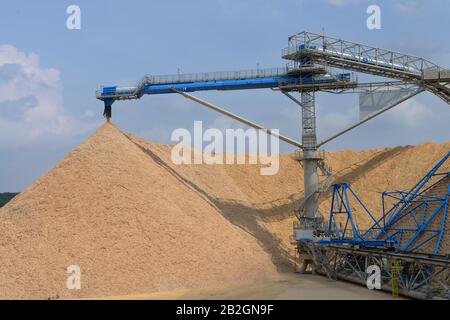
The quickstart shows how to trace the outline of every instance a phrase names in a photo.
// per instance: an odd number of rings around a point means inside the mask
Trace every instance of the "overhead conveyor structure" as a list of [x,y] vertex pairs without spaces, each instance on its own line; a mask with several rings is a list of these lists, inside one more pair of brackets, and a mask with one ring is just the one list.
[[415,56],[352,42],[336,38],[308,32],[303,32],[289,37],[289,44],[287,48],[283,49],[282,54],[283,58],[296,61],[306,58],[328,66],[348,70],[400,80],[409,83],[414,83],[426,89],[442,98],[445,102],[450,103],[450,70],[439,66],[423,58]]
[[[175,93],[252,127],[263,130],[269,134],[274,133],[260,125],[227,111],[223,108],[193,96],[191,92],[216,90],[221,91],[259,89],[270,89],[279,91],[300,106],[302,141],[296,141],[281,134],[274,135],[299,149],[296,153],[296,158],[302,162],[304,173],[304,198],[294,210],[298,220],[294,228],[294,240],[303,257],[302,270],[306,270],[310,265],[314,269],[331,265],[325,259],[327,250],[338,247],[344,250],[355,250],[355,247],[369,247],[370,252],[361,251],[358,259],[389,249],[398,249],[389,238],[353,238],[349,241],[343,241],[342,234],[326,232],[324,216],[319,211],[319,196],[327,191],[331,186],[333,175],[324,158],[324,152],[318,148],[349,131],[382,114],[424,91],[429,91],[450,105],[450,70],[437,65],[423,58],[310,32],[303,32],[288,37],[288,47],[282,50],[282,58],[288,61],[284,67],[264,69],[153,76],[147,74],[133,87],[105,86],[96,92],[96,97],[104,102],[105,110],[104,114],[109,119],[111,115],[112,104],[117,100],[139,99],[146,95]],[[315,97],[318,92],[341,93],[360,93],[360,109],[364,109],[364,114],[359,121],[321,141],[317,139]],[[377,79],[382,77],[387,79],[370,82],[359,82],[356,73],[363,73]],[[419,294],[416,288],[401,289],[403,294],[423,296],[423,283]],[[440,297],[447,297],[449,284],[445,284],[435,296]],[[444,281],[448,282],[448,258],[439,257],[439,266],[442,267],[442,260],[447,261],[443,270],[447,273],[447,277]],[[338,196],[342,190],[352,190],[345,185],[332,186]],[[342,273],[336,271],[324,272],[333,277],[341,277]],[[414,260],[425,268],[431,256],[424,260]],[[346,252],[333,258],[344,259],[351,256]],[[425,287],[432,291],[430,283],[425,280]],[[356,267],[350,260],[345,262],[352,267]],[[388,260],[390,256],[383,255],[383,259]],[[443,211],[435,213],[442,216]],[[319,179],[319,172],[323,178]]]

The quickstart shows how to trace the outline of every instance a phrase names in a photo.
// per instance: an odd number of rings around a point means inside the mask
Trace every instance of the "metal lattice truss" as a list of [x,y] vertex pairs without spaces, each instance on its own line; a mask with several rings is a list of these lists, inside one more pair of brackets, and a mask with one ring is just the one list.
[[299,249],[313,257],[314,265],[314,272],[326,275],[330,278],[344,280],[366,285],[368,277],[368,267],[374,265],[379,267],[381,272],[381,289],[413,298],[426,299],[450,299],[450,260],[432,256],[413,254],[402,254],[368,249],[352,248],[336,245],[322,245],[303,243]]
[[[327,236],[317,241],[323,244],[336,244],[355,245],[368,247],[391,248],[402,253],[411,253],[446,254],[445,250],[440,250],[445,235],[450,194],[450,171],[439,171],[450,157],[449,151],[410,191],[383,192],[383,214],[378,218],[372,213],[368,209],[352,189],[348,183],[339,183],[333,185],[330,215],[328,221],[328,225],[322,232]],[[361,230],[357,222],[356,216],[369,218],[372,224],[366,231]],[[392,206],[388,203],[387,198],[394,201]]]
[[[432,246],[432,250],[435,255],[439,253],[442,241],[445,231],[445,227],[447,216],[448,196],[441,197],[437,196],[417,195],[413,201],[407,199],[411,194],[408,192],[397,191],[399,192],[392,192],[384,193],[383,202],[387,196],[399,201],[384,217],[389,220],[387,225],[383,228],[384,234],[377,234],[378,239],[387,238],[398,243],[399,250],[403,252],[416,252],[427,246]],[[417,230],[423,230],[419,234]]]
[[[442,247],[446,229],[450,192],[450,174],[445,165],[450,156],[448,152],[410,191],[383,192],[383,214],[379,219],[371,213],[346,182],[333,185],[330,215],[327,223],[316,229],[314,241],[299,240],[295,235],[297,229],[300,233],[304,227],[300,224],[294,225],[294,234],[300,254],[310,257],[313,262],[313,270],[334,279],[340,279],[365,284],[368,277],[367,270],[368,266],[375,265],[381,268],[382,289],[414,298],[427,299],[433,298],[450,299],[450,261],[446,249]],[[356,217],[368,216],[373,224],[366,230],[360,229]],[[391,208],[385,199],[393,199],[394,203]]]
[[348,41],[332,37],[309,32],[303,32],[289,37],[288,47],[282,50],[282,55],[285,59],[297,61],[307,57],[318,63],[327,66],[395,79],[399,79],[408,83],[414,83],[423,87],[429,91],[435,94],[448,103],[450,103],[450,70],[441,67],[430,61],[420,57]]
[[[377,241],[367,237],[367,232],[361,231],[357,223],[356,215],[361,216],[368,215],[378,230],[383,230],[383,226],[378,222],[374,216],[366,207],[352,189],[348,183],[333,184],[331,207],[327,228],[324,233],[327,234],[327,239],[321,242],[325,243],[342,244],[389,247],[386,241]],[[357,204],[359,211],[355,210],[355,204]]]
[[356,71],[394,78],[400,78],[408,80],[413,79],[420,79],[424,70],[429,69],[439,69],[439,66],[425,59],[411,55],[404,54],[393,51],[353,42],[309,32],[303,32],[292,36],[289,39],[288,47],[282,50],[282,57],[289,59],[297,59],[303,56],[315,56],[317,60],[333,66]]
[[391,209],[384,211],[382,217],[366,232],[365,237],[374,240],[390,239],[391,241],[395,241],[400,251],[405,252],[422,252],[426,250],[439,255],[446,229],[448,210],[450,198],[450,172],[440,170],[450,157],[449,151],[410,191],[383,192],[383,208],[388,208],[387,199],[393,199],[395,202]]

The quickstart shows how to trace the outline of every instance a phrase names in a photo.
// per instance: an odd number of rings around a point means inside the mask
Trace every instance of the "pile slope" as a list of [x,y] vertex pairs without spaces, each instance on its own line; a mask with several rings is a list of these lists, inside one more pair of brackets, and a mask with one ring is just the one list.
[[[303,194],[303,167],[292,155],[281,155],[279,172],[272,176],[260,176],[260,165],[174,165],[171,160],[172,146],[150,143],[144,139],[128,135],[132,140],[146,150],[151,151],[158,160],[201,193],[209,198],[231,222],[243,228],[257,238],[266,251],[271,253],[273,260],[280,272],[292,272],[295,261],[296,251],[290,240],[294,220],[293,207],[301,201]],[[334,176],[333,183],[348,182],[363,202],[375,216],[380,216],[382,212],[381,191],[410,190],[450,149],[450,142],[441,144],[427,143],[415,146],[404,146],[358,151],[347,150],[326,154],[326,162],[333,170]],[[360,229],[365,229],[373,223],[367,215],[356,209],[356,219]],[[320,198],[320,211],[327,217],[330,209],[331,191]],[[444,169],[450,170],[449,162]],[[448,247],[443,243],[443,248]]]
[[[276,277],[277,273],[269,255],[261,248],[256,239],[224,218],[217,207],[204,195],[195,190],[157,160],[150,151],[142,149],[111,124],[105,124],[85,142],[73,150],[58,164],[0,210],[0,298],[24,298],[31,299],[75,298],[144,293],[189,288],[212,287],[254,281],[264,278]],[[66,289],[67,269],[71,265],[78,265],[81,269],[81,290],[70,290]]]

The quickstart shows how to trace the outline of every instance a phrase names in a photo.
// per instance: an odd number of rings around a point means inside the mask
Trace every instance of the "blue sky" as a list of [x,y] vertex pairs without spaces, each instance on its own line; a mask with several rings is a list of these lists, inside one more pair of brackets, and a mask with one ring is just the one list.
[[[100,84],[132,85],[145,74],[164,74],[245,69],[250,68],[284,66],[279,53],[287,44],[287,36],[304,30],[320,32],[346,39],[425,57],[441,66],[450,67],[450,0],[389,0],[385,1],[345,0],[247,0],[81,1],[16,1],[2,2],[0,13],[0,191],[20,191],[49,169],[69,151],[88,137],[102,122],[102,104],[95,99],[95,91]],[[425,93],[328,145],[328,150],[359,149],[444,141],[450,140],[450,107],[437,98]],[[170,133],[177,128],[192,128],[194,120],[203,120],[205,126],[223,128],[240,127],[236,123],[174,95],[146,96],[139,101],[117,102],[113,109],[113,120],[121,129],[157,142],[170,143]],[[243,92],[209,92],[195,94],[271,128],[279,128],[281,133],[300,140],[299,109],[282,95],[268,90],[251,90]],[[357,95],[338,96],[320,93],[317,100],[319,136],[325,137],[358,119]],[[372,3],[381,7],[382,30],[368,30],[366,26],[366,9]],[[66,7],[76,3],[81,9],[81,30],[67,30],[66,25]],[[287,152],[293,149],[283,143],[280,150]]]

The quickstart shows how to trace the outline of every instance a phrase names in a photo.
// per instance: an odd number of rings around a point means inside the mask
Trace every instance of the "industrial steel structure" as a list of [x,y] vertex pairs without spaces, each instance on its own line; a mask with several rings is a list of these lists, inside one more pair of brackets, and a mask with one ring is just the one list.
[[[449,257],[439,256],[439,248],[444,234],[449,192],[441,197],[426,194],[423,188],[442,165],[438,165],[410,192],[384,193],[384,199],[395,198],[399,202],[388,211],[383,213],[380,221],[365,207],[348,184],[342,183],[333,186],[333,203],[328,223],[319,210],[319,196],[329,189],[333,178],[331,170],[326,164],[323,152],[318,149],[323,145],[424,91],[429,91],[450,105],[450,71],[422,58],[310,32],[304,32],[288,37],[288,47],[282,50],[282,58],[289,61],[284,68],[155,76],[147,75],[135,86],[129,87],[108,86],[97,91],[97,98],[104,102],[106,118],[111,118],[111,106],[115,100],[140,99],[143,95],[176,93],[252,127],[274,134],[269,130],[251,121],[229,112],[211,103],[193,96],[189,92],[212,90],[234,90],[270,88],[281,92],[301,107],[302,142],[297,141],[276,133],[278,138],[299,148],[295,155],[304,167],[304,198],[294,210],[298,220],[294,228],[294,239],[303,258],[302,270],[306,271],[309,265],[316,271],[325,273],[330,277],[361,281],[367,277],[364,266],[374,261],[378,265],[393,263],[393,267],[383,277],[393,283],[393,275],[399,274],[398,284],[400,293],[416,297],[449,297]],[[320,91],[335,93],[360,93],[360,109],[365,112],[360,121],[322,141],[317,141],[315,95]],[[350,202],[352,196],[375,223],[370,229],[363,232],[355,225]],[[381,81],[359,83],[355,72],[388,79]],[[422,221],[413,227],[398,224],[409,216],[415,221],[418,210],[422,210]],[[436,241],[433,253],[423,255],[419,249]],[[337,215],[346,215],[347,220],[344,229],[337,225]],[[441,228],[429,227],[438,217],[441,222]],[[436,202],[441,205],[432,212],[430,208],[435,208]],[[446,172],[443,179],[448,179],[450,173]],[[406,264],[411,272],[405,273]],[[298,98],[293,93],[301,93]],[[408,273],[408,279],[402,277]]]
[[[296,242],[301,252],[308,253],[313,259],[313,271],[325,274],[332,278],[346,280],[366,284],[368,266],[375,265],[380,267],[382,288],[398,292],[407,296],[424,299],[437,298],[450,299],[450,261],[447,247],[443,247],[443,242],[447,229],[450,194],[450,151],[411,189],[410,191],[382,192],[383,213],[379,216],[373,215],[347,183],[333,184],[330,214],[327,223],[315,229],[315,241],[297,236]],[[367,230],[361,230],[356,220],[366,218],[373,223]],[[393,276],[397,271],[398,277]]]

